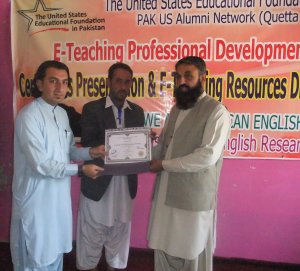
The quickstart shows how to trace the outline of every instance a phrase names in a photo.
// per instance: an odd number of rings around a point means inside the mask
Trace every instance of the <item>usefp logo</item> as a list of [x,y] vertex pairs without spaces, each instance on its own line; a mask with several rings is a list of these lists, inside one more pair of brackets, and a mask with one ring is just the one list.
[[[57,28],[57,24],[59,23],[59,25],[63,24],[64,23],[60,23],[55,20],[59,13],[56,11],[61,10],[61,8],[48,8],[45,4],[43,0],[37,0],[33,8],[24,10],[18,10],[17,12],[26,19],[27,23],[27,32],[31,31],[35,33],[43,31],[54,30],[65,30],[61,27]],[[66,32],[67,31],[69,30],[65,28]],[[63,16],[58,16],[61,17]]]

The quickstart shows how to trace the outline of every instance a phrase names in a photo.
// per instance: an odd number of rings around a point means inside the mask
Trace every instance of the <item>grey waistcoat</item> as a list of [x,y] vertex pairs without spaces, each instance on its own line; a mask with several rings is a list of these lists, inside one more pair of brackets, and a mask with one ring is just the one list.
[[[216,197],[221,167],[222,166],[223,154],[222,154],[218,161],[214,164],[197,172],[189,173],[174,173],[170,172],[168,176],[168,181],[166,199],[166,205],[181,209],[196,211],[205,211],[214,209],[216,204]],[[171,155],[171,159],[184,156],[190,154],[197,148],[201,147],[203,135],[208,119],[212,112],[220,103],[214,100],[211,96],[206,96],[199,100],[174,133],[175,124],[179,113],[178,109],[175,105],[172,109],[170,114],[167,128],[163,138],[162,144],[161,159],[164,159],[168,146],[173,137],[173,147]]]

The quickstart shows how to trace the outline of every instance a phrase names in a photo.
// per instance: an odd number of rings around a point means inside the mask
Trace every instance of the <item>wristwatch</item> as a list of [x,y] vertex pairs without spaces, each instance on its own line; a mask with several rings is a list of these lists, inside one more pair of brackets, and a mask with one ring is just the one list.
[[82,165],[78,165],[78,171],[77,175],[80,177],[83,177],[84,175],[83,170],[83,166]]

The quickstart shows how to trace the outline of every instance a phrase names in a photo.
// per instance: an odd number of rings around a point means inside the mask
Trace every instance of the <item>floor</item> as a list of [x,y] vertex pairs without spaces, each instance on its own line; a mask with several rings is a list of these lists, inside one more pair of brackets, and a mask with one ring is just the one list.
[[[218,258],[214,258],[214,271],[300,271],[300,265],[296,265],[278,264],[266,262],[252,261],[237,259],[230,259],[220,258],[216,257]],[[129,257],[128,264],[126,271],[154,271],[153,260],[153,250],[135,249],[131,249]],[[9,249],[9,243],[0,243],[0,271],[13,271]],[[75,254],[74,249],[71,253],[65,254],[64,259],[64,271],[76,271],[75,260]],[[106,266],[104,260],[101,260],[98,267],[100,271],[106,271]]]

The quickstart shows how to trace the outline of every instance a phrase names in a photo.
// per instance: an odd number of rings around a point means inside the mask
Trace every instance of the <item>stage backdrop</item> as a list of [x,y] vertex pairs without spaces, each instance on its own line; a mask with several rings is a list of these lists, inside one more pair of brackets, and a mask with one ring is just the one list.
[[66,0],[62,1],[46,0],[16,0],[12,2],[11,15],[12,53],[14,80],[14,101],[15,113],[31,100],[30,93],[31,80],[38,65],[44,60],[55,59],[64,62],[71,68],[72,87],[65,102],[80,112],[84,103],[107,95],[109,91],[107,84],[107,71],[110,65],[117,61],[128,63],[134,71],[134,80],[129,99],[139,104],[146,110],[146,126],[151,127],[159,133],[173,103],[174,69],[175,62],[184,56],[195,55],[202,57],[206,61],[208,69],[206,87],[206,92],[225,104],[232,116],[232,133],[225,148],[225,156],[231,158],[249,158],[300,159],[300,141],[299,137],[300,121],[300,45],[299,0],[155,0],[151,1],[145,0],[94,0],[84,1]]

